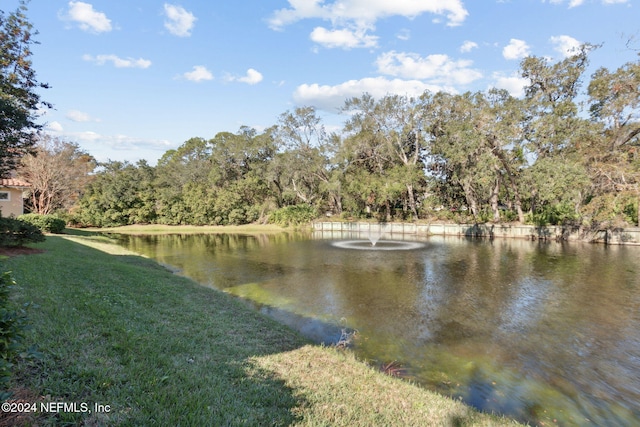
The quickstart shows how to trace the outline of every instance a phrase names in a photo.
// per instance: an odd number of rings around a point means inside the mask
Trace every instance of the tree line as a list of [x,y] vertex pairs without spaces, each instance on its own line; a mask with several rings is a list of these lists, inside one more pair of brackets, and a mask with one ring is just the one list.
[[377,99],[367,94],[347,100],[342,110],[348,118],[339,132],[328,133],[314,107],[300,107],[282,114],[275,125],[262,132],[243,126],[237,133],[220,132],[211,139],[191,138],[175,150],[167,151],[156,165],[111,161],[104,164],[91,176],[71,210],[75,222],[84,225],[111,226],[138,223],[188,224],[240,224],[266,220],[272,212],[290,206],[305,206],[320,215],[391,220],[513,221],[540,224],[569,223],[588,226],[638,225],[638,202],[640,198],[640,167],[639,148],[640,62],[627,63],[616,70],[598,69],[583,88],[583,80],[591,46],[585,45],[575,55],[554,63],[545,58],[529,57],[521,62],[521,73],[529,82],[523,98],[517,98],[500,89],[459,94],[425,92],[421,97],[390,95]]

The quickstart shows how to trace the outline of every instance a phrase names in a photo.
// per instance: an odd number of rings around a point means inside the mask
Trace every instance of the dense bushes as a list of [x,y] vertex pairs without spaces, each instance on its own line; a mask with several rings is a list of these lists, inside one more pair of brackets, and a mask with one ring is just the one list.
[[26,214],[18,216],[18,220],[28,223],[37,227],[43,232],[54,233],[62,233],[66,225],[65,221],[54,215]]
[[310,222],[318,216],[317,210],[309,205],[294,205],[281,208],[271,213],[269,217],[269,222],[283,226],[298,225]]
[[44,241],[45,238],[41,230],[37,227],[29,223],[12,218],[0,217],[0,246],[21,246],[27,243],[32,243]]
[[540,207],[535,213],[528,213],[526,216],[526,222],[537,226],[556,225],[579,224],[581,219],[576,212],[574,207],[567,204],[558,203],[558,204]]

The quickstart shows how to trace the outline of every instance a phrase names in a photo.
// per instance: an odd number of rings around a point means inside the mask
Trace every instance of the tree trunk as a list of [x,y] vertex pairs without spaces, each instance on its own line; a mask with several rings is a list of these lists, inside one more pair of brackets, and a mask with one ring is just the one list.
[[412,184],[407,184],[406,187],[407,187],[409,202],[409,206],[411,211],[415,221],[418,219],[418,216],[416,204],[414,193],[413,186]]
[[490,198],[490,203],[491,209],[493,213],[493,222],[500,222],[500,216],[498,200],[500,188],[500,178],[498,175],[496,178],[495,185]]
[[515,205],[516,205],[516,209],[518,217],[518,220],[520,224],[523,224],[525,221],[524,215],[519,198],[518,196],[518,198]]
[[513,194],[514,202],[516,209],[518,217],[518,222],[523,224],[525,220],[521,205],[521,201],[517,186],[516,178],[508,159],[505,157],[503,152],[498,149],[497,145],[495,143],[491,146],[495,147],[495,151],[502,164],[503,167],[509,180],[509,185],[508,186]]
[[475,218],[478,214],[477,203],[474,196],[473,195],[472,187],[471,187],[470,183],[466,182],[464,183],[463,184],[463,189],[465,193],[465,197],[468,205],[471,212],[474,217]]
[[537,207],[536,198],[537,200],[537,192],[535,188],[531,190],[531,196],[530,211],[531,215],[534,215],[536,211]]
[[335,194],[334,197],[334,201],[336,212],[338,215],[342,214],[342,204],[340,195]]

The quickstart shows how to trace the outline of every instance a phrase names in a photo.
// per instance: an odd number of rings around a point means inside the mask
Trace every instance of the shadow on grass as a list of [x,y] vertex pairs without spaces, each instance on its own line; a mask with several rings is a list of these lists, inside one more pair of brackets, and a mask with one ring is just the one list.
[[[98,425],[288,425],[300,420],[295,409],[305,405],[304,399],[273,374],[253,364],[250,358],[293,350],[307,344],[306,340],[284,326],[255,312],[229,296],[172,274],[151,260],[133,255],[114,256],[58,236],[49,236],[41,246],[47,251],[36,256],[20,257],[6,261],[19,285],[18,298],[22,301],[32,301],[39,307],[29,313],[32,331],[28,337],[28,344],[37,346],[43,357],[35,363],[24,363],[18,366],[15,385],[28,388],[53,401],[108,405],[110,411],[41,413],[38,418],[44,422]],[[80,230],[68,230],[75,236],[93,237],[101,234]]]

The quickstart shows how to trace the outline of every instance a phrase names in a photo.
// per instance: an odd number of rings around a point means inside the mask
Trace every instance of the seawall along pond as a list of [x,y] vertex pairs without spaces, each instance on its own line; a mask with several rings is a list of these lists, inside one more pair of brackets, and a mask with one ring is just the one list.
[[339,222],[313,222],[313,231],[325,233],[353,233],[353,238],[365,236],[371,233],[384,233],[385,238],[393,238],[394,235],[406,238],[410,236],[423,237],[433,235],[498,238],[514,238],[536,240],[580,241],[584,242],[623,245],[640,245],[640,227],[633,227],[593,230],[575,226],[544,226],[505,224],[484,224],[400,223]]

